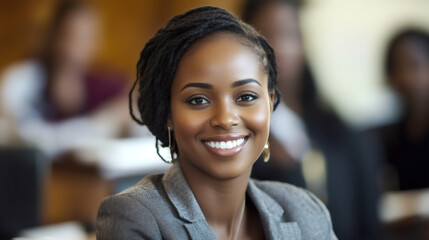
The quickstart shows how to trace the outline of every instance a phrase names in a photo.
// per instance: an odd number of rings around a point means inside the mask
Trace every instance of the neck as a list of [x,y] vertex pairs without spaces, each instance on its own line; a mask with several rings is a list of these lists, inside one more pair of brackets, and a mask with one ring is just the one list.
[[[238,224],[243,213],[242,208],[249,179],[251,169],[247,172],[237,177],[225,180],[212,177],[205,173],[191,166],[182,167],[184,165],[190,165],[184,162],[180,162],[183,173],[188,182],[197,201],[208,223],[219,239],[231,239],[235,232],[239,228]],[[189,172],[190,167],[193,168],[192,173]],[[243,216],[243,222],[245,217]]]

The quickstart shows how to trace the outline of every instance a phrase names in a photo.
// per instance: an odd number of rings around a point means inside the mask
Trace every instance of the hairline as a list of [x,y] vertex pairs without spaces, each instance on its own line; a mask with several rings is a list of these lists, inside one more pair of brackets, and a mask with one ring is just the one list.
[[[241,45],[245,47],[249,50],[254,53],[257,60],[261,69],[267,77],[267,81],[269,81],[269,73],[266,68],[268,63],[263,61],[263,58],[267,59],[266,53],[263,48],[256,43],[252,42],[249,38],[245,33],[239,33],[231,31],[225,30],[219,30],[221,31],[216,31],[209,34],[201,38],[197,39],[192,43],[185,50],[183,54],[178,62],[176,70],[176,73],[183,58],[191,54],[198,45],[206,42],[213,41],[219,38],[227,38],[235,40]],[[261,50],[265,56],[261,56],[257,51],[258,48],[262,48]],[[174,76],[171,82],[170,87],[170,93],[171,91],[171,87],[174,80],[176,76]],[[266,86],[269,86],[268,82]]]

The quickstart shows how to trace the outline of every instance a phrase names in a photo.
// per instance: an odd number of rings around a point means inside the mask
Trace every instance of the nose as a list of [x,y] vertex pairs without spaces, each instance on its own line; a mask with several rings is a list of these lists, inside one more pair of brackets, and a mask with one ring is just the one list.
[[221,103],[223,104],[218,104],[213,110],[213,115],[210,121],[210,125],[213,127],[225,129],[227,130],[234,126],[236,126],[239,124],[240,120],[238,116],[238,111],[231,104],[227,103]]

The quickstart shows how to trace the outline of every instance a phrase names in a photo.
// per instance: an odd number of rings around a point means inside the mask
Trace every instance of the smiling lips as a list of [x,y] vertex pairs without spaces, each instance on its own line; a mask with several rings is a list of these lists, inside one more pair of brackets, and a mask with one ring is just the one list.
[[233,156],[239,153],[243,148],[247,141],[248,137],[242,136],[218,136],[220,137],[216,137],[208,139],[203,140],[203,142],[208,149],[209,150],[213,153],[219,156],[224,157],[228,157]]
[[222,141],[215,141],[205,142],[205,144],[212,148],[221,149],[231,149],[242,144],[245,140],[245,138],[241,138],[237,140],[227,141],[228,142]]

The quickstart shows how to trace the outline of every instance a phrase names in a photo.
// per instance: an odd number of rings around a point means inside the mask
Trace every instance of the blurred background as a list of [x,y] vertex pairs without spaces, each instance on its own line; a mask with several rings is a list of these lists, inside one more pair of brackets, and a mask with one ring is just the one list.
[[[255,172],[254,177],[288,182],[311,190],[327,204],[333,218],[334,228],[340,239],[429,239],[429,37],[429,0],[386,0],[374,1],[308,0],[304,1],[212,0],[132,0],[114,1],[18,0],[0,1],[0,238],[20,237],[38,239],[49,236],[60,239],[94,239],[96,213],[100,201],[108,195],[119,192],[135,183],[146,174],[163,171],[169,167],[158,158],[154,148],[155,141],[147,129],[132,122],[128,112],[128,91],[135,78],[135,68],[140,52],[151,36],[173,16],[198,6],[211,5],[224,8],[245,19],[268,39],[278,54],[280,81],[284,104],[271,128],[272,165],[257,166],[261,173]],[[291,127],[283,134],[280,125],[286,121]]]

